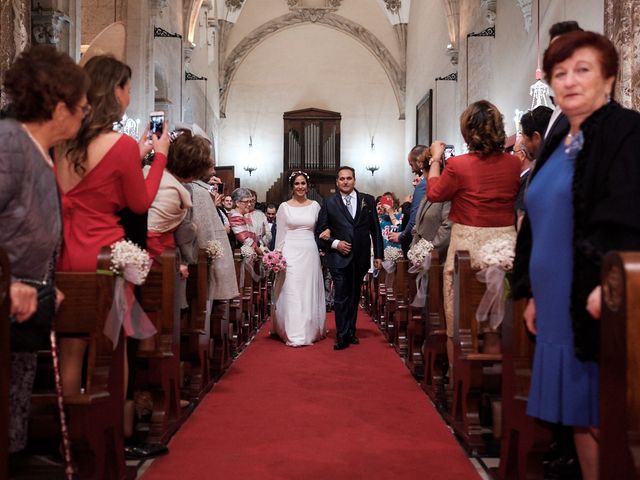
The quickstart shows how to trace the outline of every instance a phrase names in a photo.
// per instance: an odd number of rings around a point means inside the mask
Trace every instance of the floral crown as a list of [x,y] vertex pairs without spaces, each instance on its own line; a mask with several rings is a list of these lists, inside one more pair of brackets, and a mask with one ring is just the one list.
[[309,175],[306,173],[302,171],[298,170],[291,173],[288,179],[289,182],[291,182],[291,180],[300,175],[304,176],[308,183],[309,179]]

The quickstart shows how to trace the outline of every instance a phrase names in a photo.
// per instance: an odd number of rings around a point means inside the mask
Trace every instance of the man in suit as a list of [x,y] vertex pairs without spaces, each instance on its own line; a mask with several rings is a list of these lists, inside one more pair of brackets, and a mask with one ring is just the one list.
[[[334,284],[335,292],[334,305],[336,321],[336,339],[335,350],[341,350],[360,342],[356,336],[356,321],[362,281],[370,265],[370,253],[372,241],[374,250],[374,265],[377,269],[381,268],[383,255],[383,242],[374,197],[355,190],[355,170],[350,167],[344,166],[338,169],[336,183],[338,191],[335,195],[326,198],[320,210],[316,226],[316,236],[318,245],[325,253],[325,264],[329,268]],[[328,239],[320,238],[320,234],[327,229],[331,230]]]
[[275,249],[275,245],[277,230],[276,218],[277,212],[277,207],[274,203],[269,203],[266,208],[266,212],[265,212],[268,224],[268,231],[270,234],[271,238],[268,244],[269,251],[273,251]]

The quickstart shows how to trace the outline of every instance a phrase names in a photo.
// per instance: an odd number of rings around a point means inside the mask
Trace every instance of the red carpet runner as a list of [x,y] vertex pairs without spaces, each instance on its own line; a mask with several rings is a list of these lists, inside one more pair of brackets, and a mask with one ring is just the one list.
[[[203,401],[169,444],[170,454],[155,461],[143,476],[143,480],[170,479],[397,479],[479,479],[477,473],[433,407],[397,356],[368,317],[361,315],[358,321],[358,333],[361,343],[343,351],[333,352],[333,338],[328,338],[310,347],[291,348],[268,336],[268,325],[263,328],[254,341]],[[334,321],[331,315],[327,323],[334,335]]]

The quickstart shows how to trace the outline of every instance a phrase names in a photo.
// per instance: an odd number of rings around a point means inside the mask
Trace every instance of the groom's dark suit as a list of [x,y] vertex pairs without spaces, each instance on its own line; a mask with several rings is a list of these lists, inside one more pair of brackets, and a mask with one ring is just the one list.
[[[325,264],[330,270],[334,284],[335,292],[334,304],[338,344],[348,344],[355,337],[357,312],[359,303],[361,285],[364,277],[370,266],[371,239],[373,240],[374,258],[379,259],[383,258],[383,241],[373,196],[355,191],[357,196],[355,218],[348,210],[339,191],[336,194],[325,199],[320,211],[316,225],[316,237],[318,245],[325,253]],[[352,245],[350,254],[344,255],[332,247],[333,240],[344,240]],[[319,240],[319,234],[327,228],[331,231],[330,240]]]

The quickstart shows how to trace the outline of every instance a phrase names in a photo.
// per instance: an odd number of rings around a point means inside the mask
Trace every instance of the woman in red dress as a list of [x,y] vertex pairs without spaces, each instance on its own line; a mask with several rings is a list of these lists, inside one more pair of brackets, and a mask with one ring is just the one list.
[[[145,213],[155,197],[166,162],[166,157],[169,147],[168,129],[165,124],[161,138],[153,136],[149,146],[146,141],[146,132],[140,145],[131,137],[113,131],[113,124],[121,119],[130,102],[130,86],[131,68],[111,56],[97,56],[89,60],[84,68],[92,82],[87,96],[92,109],[75,139],[64,146],[55,161],[57,181],[61,192],[64,222],[64,242],[58,266],[59,271],[96,271],[99,250],[125,238],[125,231],[116,212],[126,208],[137,214]],[[63,388],[66,394],[79,393],[82,363],[86,342],[80,339],[66,339],[61,345],[61,359]],[[145,180],[142,172],[141,158],[153,148],[155,152],[154,164]]]

